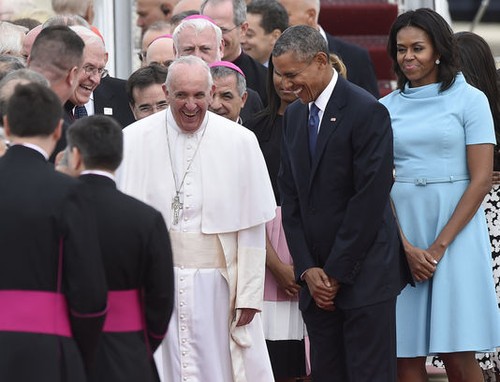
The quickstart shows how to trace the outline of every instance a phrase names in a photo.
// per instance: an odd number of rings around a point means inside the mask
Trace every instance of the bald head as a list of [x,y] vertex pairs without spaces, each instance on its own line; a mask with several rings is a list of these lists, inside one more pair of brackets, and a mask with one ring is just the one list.
[[165,37],[159,37],[152,42],[148,48],[146,52],[146,65],[150,65],[152,63],[156,63],[168,67],[173,60],[175,60],[175,55],[173,41],[172,37],[163,36]]
[[288,12],[290,26],[299,25],[307,25],[312,27],[318,30],[318,21],[320,9],[320,0],[278,0]]
[[179,14],[183,12],[192,11],[196,11],[200,12],[200,8],[202,3],[202,0],[180,0],[174,8],[173,11],[173,15],[175,15]]

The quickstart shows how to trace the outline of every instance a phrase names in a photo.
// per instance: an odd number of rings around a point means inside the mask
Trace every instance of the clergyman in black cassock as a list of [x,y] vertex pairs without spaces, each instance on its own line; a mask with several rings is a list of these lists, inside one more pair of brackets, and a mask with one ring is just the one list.
[[90,381],[115,382],[146,382],[159,380],[152,354],[160,344],[166,332],[173,307],[173,266],[169,235],[161,213],[149,206],[117,190],[113,174],[122,160],[123,140],[121,127],[112,117],[95,115],[78,120],[70,126],[67,135],[70,171],[77,173],[90,191],[92,207],[95,211],[100,244],[108,285],[108,312],[98,349],[95,369],[91,374]]
[[88,205],[81,182],[55,171],[53,165],[46,160],[61,135],[61,102],[52,91],[41,84],[18,85],[9,101],[4,122],[5,131],[12,145],[0,160],[0,306],[0,381],[31,382],[86,381],[85,369],[90,369],[105,316],[107,291],[93,215],[89,212]]

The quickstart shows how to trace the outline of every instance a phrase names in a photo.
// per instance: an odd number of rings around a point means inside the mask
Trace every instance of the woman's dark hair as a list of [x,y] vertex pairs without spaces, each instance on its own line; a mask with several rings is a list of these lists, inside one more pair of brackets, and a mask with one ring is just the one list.
[[495,170],[500,170],[500,155],[499,151],[500,137],[500,90],[497,83],[497,74],[495,62],[492,52],[488,44],[483,38],[476,34],[471,32],[460,32],[455,34],[458,52],[460,69],[468,83],[480,90],[485,94],[488,100],[494,123],[497,145],[495,152]]
[[497,77],[495,61],[491,50],[488,44],[483,38],[476,34],[471,32],[460,32],[455,34],[458,49],[459,61],[459,67],[465,78],[468,83],[482,91],[487,96],[495,124],[495,128],[500,129],[500,93],[496,81]]
[[267,131],[271,135],[271,129],[274,124],[277,117],[278,117],[278,113],[281,103],[281,99],[275,89],[274,84],[273,78],[274,70],[273,57],[271,56],[268,63],[267,79],[266,84],[266,90],[268,98],[268,104],[265,108],[258,112],[252,120],[265,117],[270,116],[267,122],[267,126],[265,126],[263,131]]
[[422,30],[428,35],[433,47],[440,56],[440,63],[438,67],[438,82],[442,83],[439,90],[443,91],[447,89],[454,83],[456,75],[458,71],[457,51],[452,29],[444,19],[436,12],[427,8],[421,8],[416,10],[408,11],[398,16],[391,28],[388,41],[387,50],[389,55],[393,61],[393,69],[397,77],[397,88],[403,90],[405,85],[409,81],[402,71],[397,61],[397,34],[402,28],[410,26],[418,28]]

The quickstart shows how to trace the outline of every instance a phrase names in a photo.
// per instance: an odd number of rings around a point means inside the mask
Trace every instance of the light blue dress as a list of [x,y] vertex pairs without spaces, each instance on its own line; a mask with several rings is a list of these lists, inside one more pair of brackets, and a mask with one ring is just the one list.
[[[400,226],[410,243],[424,249],[429,247],[450,218],[469,183],[466,156],[466,145],[495,142],[493,123],[487,100],[483,93],[466,83],[464,77],[460,73],[451,88],[439,93],[439,84],[432,84],[415,88],[406,87],[402,93],[398,89],[380,100],[390,112],[394,136],[394,148],[396,181],[391,192]],[[492,272],[490,246],[484,211],[480,209],[449,246],[431,279],[414,287],[408,286],[403,290],[397,301],[397,343],[398,357],[412,357],[459,351],[487,351],[500,345],[500,312],[497,305]]]

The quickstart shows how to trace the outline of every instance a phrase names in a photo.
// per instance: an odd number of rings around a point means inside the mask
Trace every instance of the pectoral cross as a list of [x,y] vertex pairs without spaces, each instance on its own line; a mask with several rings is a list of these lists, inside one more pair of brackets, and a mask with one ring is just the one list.
[[174,197],[172,202],[171,207],[173,214],[173,225],[177,225],[179,221],[179,213],[183,208],[183,204],[180,200],[179,191],[176,191],[176,195]]

